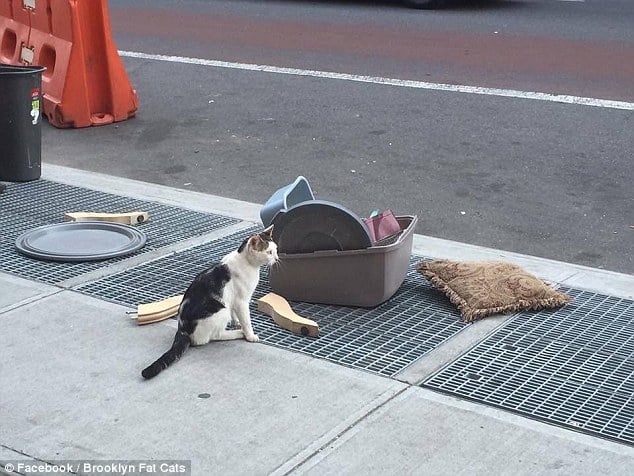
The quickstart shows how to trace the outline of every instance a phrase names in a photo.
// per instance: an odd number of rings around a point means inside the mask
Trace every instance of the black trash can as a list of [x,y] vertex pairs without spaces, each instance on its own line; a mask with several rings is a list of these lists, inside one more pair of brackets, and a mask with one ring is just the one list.
[[29,181],[39,179],[41,175],[41,136],[42,106],[42,73],[46,68],[38,66],[17,66],[0,64],[0,180],[15,182]]

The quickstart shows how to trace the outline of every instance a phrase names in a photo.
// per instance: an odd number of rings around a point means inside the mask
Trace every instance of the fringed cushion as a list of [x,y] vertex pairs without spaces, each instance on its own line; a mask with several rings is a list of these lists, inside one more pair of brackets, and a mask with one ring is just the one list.
[[445,260],[416,263],[416,269],[430,281],[436,288],[445,293],[452,303],[459,309],[464,321],[472,321],[494,314],[559,307],[571,302],[571,297],[552,288],[538,278],[512,263],[495,261],[471,262],[464,262]]

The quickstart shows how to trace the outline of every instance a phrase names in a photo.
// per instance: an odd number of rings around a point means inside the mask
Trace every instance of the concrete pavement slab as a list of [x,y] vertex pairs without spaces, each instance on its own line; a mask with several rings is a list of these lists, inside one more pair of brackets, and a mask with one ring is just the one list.
[[405,388],[403,384],[268,346],[240,341],[217,343],[189,350],[183,359],[152,381],[142,381],[139,371],[164,352],[171,343],[174,330],[168,322],[139,327],[124,316],[126,308],[87,297],[71,291],[65,291],[5,313],[4,319],[19,317],[21,326],[6,326],[3,330],[5,345],[0,371],[3,381],[0,405],[0,418],[3,428],[0,445],[7,450],[44,460],[77,459],[192,459],[192,474],[267,474],[297,457],[300,461],[367,414]]
[[411,387],[365,419],[299,468],[294,474],[331,475],[387,474],[455,475],[506,475],[513,476],[543,474],[594,476],[598,474],[629,475],[634,464],[634,448],[610,442],[519,417],[509,413],[434,393],[417,387]]
[[59,288],[41,284],[37,284],[31,281],[11,275],[0,273],[0,287],[2,291],[0,294],[0,312],[14,307],[42,296],[49,295],[61,291]]

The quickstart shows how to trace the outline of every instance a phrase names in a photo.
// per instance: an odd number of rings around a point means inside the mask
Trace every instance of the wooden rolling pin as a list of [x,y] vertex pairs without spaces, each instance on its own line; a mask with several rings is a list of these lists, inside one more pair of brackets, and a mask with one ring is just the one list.
[[297,315],[291,308],[287,300],[281,296],[274,293],[269,293],[258,300],[258,310],[272,317],[275,322],[281,327],[299,335],[317,337],[319,336],[319,327],[317,323],[309,319]]
[[146,222],[149,218],[148,212],[136,211],[135,212],[117,213],[84,212],[73,212],[65,213],[64,218],[65,221],[104,221],[130,225],[138,224]]
[[161,321],[177,315],[181,303],[184,295],[180,294],[163,300],[150,303],[140,304],[137,307],[136,316],[132,318],[137,320],[137,325],[143,325]]

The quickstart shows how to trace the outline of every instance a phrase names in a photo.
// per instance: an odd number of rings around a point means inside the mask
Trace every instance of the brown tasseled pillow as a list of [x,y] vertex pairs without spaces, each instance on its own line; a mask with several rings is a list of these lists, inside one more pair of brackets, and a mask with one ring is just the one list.
[[464,321],[472,321],[494,314],[559,307],[571,302],[571,298],[565,294],[554,289],[538,278],[512,263],[495,261],[467,262],[444,260],[422,261],[416,264],[416,269],[424,276],[439,290],[445,293],[450,300],[460,311]]

